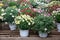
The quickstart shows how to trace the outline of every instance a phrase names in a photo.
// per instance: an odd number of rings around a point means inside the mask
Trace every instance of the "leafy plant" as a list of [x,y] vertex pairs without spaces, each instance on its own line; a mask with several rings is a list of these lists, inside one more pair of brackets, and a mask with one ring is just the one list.
[[9,7],[5,9],[5,13],[0,14],[4,17],[4,21],[8,22],[9,23],[14,23],[14,18],[18,15],[18,11],[11,7]]
[[31,6],[26,3],[21,3],[19,8],[22,10],[26,8],[30,8],[28,7]]
[[37,8],[38,4],[36,3],[31,3],[33,7],[33,8]]
[[60,1],[60,0],[50,0],[53,1]]
[[53,11],[53,13],[52,14],[56,21],[56,22],[60,23],[60,11]]
[[17,3],[12,1],[11,3],[10,1],[8,5],[11,6],[16,6],[17,4]]
[[5,9],[4,11],[4,8],[0,7],[0,23],[2,22],[3,18],[3,16],[1,14],[4,13]]
[[3,12],[4,14],[5,9],[4,11],[4,8],[0,7],[0,17]]
[[23,30],[27,30],[31,28],[31,27],[34,23],[33,18],[28,15],[19,15],[21,16],[17,16],[15,19],[15,22],[19,28],[19,29]]
[[4,4],[9,2],[8,1],[8,0],[2,0]]
[[47,3],[46,2],[45,0],[30,0],[30,2],[34,9],[35,8],[40,8],[45,7]]
[[56,15],[55,19],[56,17],[56,22],[60,23],[60,13],[59,15]]
[[54,21],[52,17],[52,16],[47,17],[49,16],[40,15],[34,18],[34,20],[35,24],[33,28],[32,26],[32,29],[37,31],[46,32],[48,33],[49,32],[53,29],[55,28],[53,21]]
[[22,10],[21,9],[21,14],[31,15],[29,16],[34,17],[37,15],[35,14],[39,14],[35,12],[32,8],[30,9],[31,8],[27,8]]

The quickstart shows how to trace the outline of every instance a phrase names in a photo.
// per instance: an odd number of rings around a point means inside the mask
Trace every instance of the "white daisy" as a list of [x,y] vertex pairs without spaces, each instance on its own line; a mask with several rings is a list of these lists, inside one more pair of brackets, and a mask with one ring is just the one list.
[[9,14],[12,15],[12,13]]
[[47,31],[47,28],[43,29],[46,31]]
[[10,11],[13,12],[13,10]]
[[11,16],[14,18],[14,15]]
[[4,9],[0,10],[3,12],[4,12]]

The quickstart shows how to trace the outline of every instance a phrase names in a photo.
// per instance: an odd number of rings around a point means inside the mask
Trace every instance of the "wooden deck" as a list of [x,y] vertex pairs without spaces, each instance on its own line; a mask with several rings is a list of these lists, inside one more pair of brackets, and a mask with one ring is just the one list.
[[41,38],[38,36],[39,35],[35,33],[34,35],[32,31],[32,34],[31,31],[29,37],[20,37],[19,35],[19,31],[17,30],[13,31],[7,30],[0,30],[0,40],[60,40],[60,33],[59,33],[56,31],[52,31],[47,38]]
[[49,35],[47,38],[41,38],[39,37],[37,32],[30,31],[29,36],[27,37],[20,37],[19,34],[19,30],[17,30],[13,31],[9,30],[8,25],[2,25],[2,28],[0,25],[0,40],[60,40],[60,33],[58,32],[56,31],[58,30],[53,30]]

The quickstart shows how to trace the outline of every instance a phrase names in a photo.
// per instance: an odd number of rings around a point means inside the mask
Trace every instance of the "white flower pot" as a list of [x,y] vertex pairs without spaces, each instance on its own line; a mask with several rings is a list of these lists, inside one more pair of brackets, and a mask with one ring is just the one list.
[[39,36],[43,38],[46,38],[48,35],[48,33],[45,33],[39,32]]
[[57,25],[58,32],[60,32],[60,23],[56,23]]
[[9,24],[9,25],[10,30],[15,30],[16,29],[16,25],[14,24]]
[[29,34],[29,30],[20,30],[19,33],[20,31],[20,36],[23,37],[27,37]]

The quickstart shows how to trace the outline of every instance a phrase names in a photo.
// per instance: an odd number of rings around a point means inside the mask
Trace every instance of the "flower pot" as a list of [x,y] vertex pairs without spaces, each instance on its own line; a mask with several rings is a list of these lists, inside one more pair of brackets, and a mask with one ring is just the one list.
[[39,36],[43,38],[46,38],[48,35],[48,33],[45,33],[39,32]]
[[15,30],[16,29],[16,25],[14,24],[9,24],[9,25],[10,30]]
[[56,23],[58,31],[59,33],[60,31],[60,23]]
[[29,34],[29,30],[20,30],[20,36],[23,37],[27,37]]

